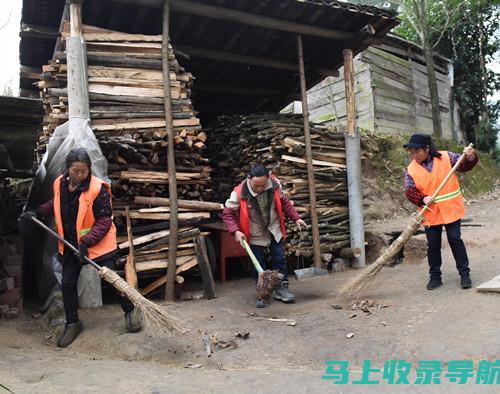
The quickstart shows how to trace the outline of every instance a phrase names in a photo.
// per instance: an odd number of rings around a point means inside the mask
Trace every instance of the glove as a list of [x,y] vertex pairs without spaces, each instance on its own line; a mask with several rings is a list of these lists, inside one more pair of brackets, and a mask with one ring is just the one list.
[[34,211],[27,211],[23,213],[22,213],[19,218],[18,220],[24,222],[30,223],[33,221],[30,219],[34,218],[38,218],[38,216],[36,212]]
[[79,256],[78,256],[82,265],[84,265],[88,264],[87,259],[86,261],[85,257],[88,257],[88,246],[85,242],[81,242],[79,246]]
[[19,231],[23,236],[27,237],[31,237],[35,236],[36,232],[36,228],[37,226],[32,222],[31,218],[37,218],[37,216],[36,212],[32,211],[26,211],[19,216],[17,226]]

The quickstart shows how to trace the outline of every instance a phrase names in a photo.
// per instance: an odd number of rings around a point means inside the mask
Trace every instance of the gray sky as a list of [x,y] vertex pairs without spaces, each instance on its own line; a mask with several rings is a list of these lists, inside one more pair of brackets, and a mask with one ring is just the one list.
[[0,59],[0,95],[7,84],[12,88],[14,95],[18,96],[19,80],[19,35],[21,15],[22,0],[1,0],[0,11],[0,50],[2,54],[2,59]]

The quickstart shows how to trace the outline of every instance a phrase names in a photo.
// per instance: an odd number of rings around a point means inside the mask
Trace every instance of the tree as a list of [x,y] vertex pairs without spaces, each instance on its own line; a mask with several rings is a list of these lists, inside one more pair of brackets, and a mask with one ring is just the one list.
[[402,26],[398,29],[399,33],[422,47],[426,64],[430,96],[433,127],[433,134],[440,139],[443,135],[442,131],[439,103],[439,97],[434,64],[434,49],[439,43],[445,33],[453,22],[461,6],[461,2],[457,1],[454,5],[446,1],[414,0],[409,0],[404,2],[401,10]]
[[499,103],[488,102],[488,95],[500,89],[500,75],[488,70],[486,66],[498,52],[500,44],[496,36],[499,32],[500,7],[492,1],[484,0],[467,0],[460,1],[463,5],[460,13],[456,16],[455,21],[444,35],[437,48],[443,55],[452,59],[454,67],[455,89],[455,96],[461,108],[461,124],[464,129],[468,140],[475,143],[482,150],[493,152],[496,148],[496,142],[498,130],[496,123],[500,114],[498,109]]
[[13,96],[13,90],[10,84],[10,81],[4,85],[2,91],[2,96]]

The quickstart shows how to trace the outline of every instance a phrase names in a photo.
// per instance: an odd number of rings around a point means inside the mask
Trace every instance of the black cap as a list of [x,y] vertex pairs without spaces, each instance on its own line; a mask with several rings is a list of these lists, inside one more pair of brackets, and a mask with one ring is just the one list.
[[408,149],[413,148],[415,149],[422,148],[431,144],[431,137],[430,135],[422,134],[413,134],[410,138],[409,142],[403,146]]

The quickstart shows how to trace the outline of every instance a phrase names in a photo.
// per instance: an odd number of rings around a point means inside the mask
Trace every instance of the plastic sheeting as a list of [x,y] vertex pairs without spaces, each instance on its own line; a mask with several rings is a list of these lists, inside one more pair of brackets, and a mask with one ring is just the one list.
[[[41,162],[29,194],[26,210],[33,209],[53,198],[53,183],[57,177],[65,172],[65,158],[73,148],[85,148],[89,154],[92,162],[92,174],[105,181],[110,182],[107,176],[107,161],[103,155],[87,118],[73,118],[57,128],[49,140],[46,151]],[[50,305],[50,298],[54,293],[54,289],[61,286],[62,268],[57,256],[57,243],[53,238],[44,233],[42,229],[34,228],[25,237],[26,250],[31,252],[26,254],[26,267],[33,271],[38,302],[46,307]],[[91,275],[92,280],[79,283],[79,294],[86,288],[100,292],[102,288],[96,288],[90,283],[96,283],[95,276],[99,274],[93,268],[82,270],[81,278],[87,278]],[[80,306],[99,306],[100,304],[89,303],[80,297]],[[94,299],[101,299],[99,292]]]

